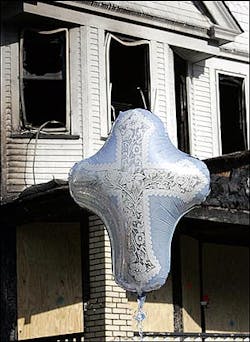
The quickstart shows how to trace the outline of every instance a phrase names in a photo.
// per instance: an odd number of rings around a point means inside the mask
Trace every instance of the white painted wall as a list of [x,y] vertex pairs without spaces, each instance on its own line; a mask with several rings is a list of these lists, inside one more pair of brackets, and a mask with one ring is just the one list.
[[[1,67],[1,113],[2,185],[2,192],[4,197],[15,196],[27,187],[33,184],[46,182],[54,178],[67,179],[70,168],[76,162],[95,153],[102,146],[107,135],[108,120],[107,108],[105,50],[105,32],[125,34],[148,40],[150,47],[150,59],[151,95],[153,101],[156,93],[155,112],[162,120],[166,126],[172,142],[177,146],[174,88],[174,78],[172,45],[202,51],[212,51],[206,42],[197,38],[185,36],[175,33],[108,18],[78,12],[76,17],[64,9],[51,13],[53,6],[43,4],[40,10],[49,16],[65,16],[65,20],[76,20],[82,24],[69,30],[70,52],[70,84],[71,118],[71,133],[79,136],[78,140],[52,139],[39,139],[35,149],[35,139],[12,138],[11,134],[19,128],[19,87],[18,82],[19,72],[18,64],[19,52],[17,36],[17,31],[14,26],[6,35],[6,41],[2,42],[1,53],[2,62]],[[220,155],[220,134],[218,116],[217,83],[216,74],[220,70],[245,77],[247,86],[249,78],[248,65],[239,61],[232,61],[226,60],[224,55],[224,59],[216,58],[211,58],[195,64],[189,63],[188,93],[191,148],[191,154],[202,159]],[[166,2],[162,1],[130,1],[125,3],[128,8],[133,5],[139,10],[156,14],[162,13],[178,20],[182,19],[192,24],[206,26],[207,21],[189,1]],[[245,10],[248,3],[244,1],[238,2],[233,1],[231,9],[233,13],[240,21],[242,28],[247,27]],[[246,34],[238,39],[240,45],[236,45],[239,49],[247,51]],[[238,3],[244,3],[240,7]],[[115,1],[111,3],[121,3]]]
[[235,18],[237,20],[244,32],[235,38],[235,42],[224,44],[221,48],[223,58],[210,58],[190,66],[190,104],[189,108],[190,120],[191,154],[202,159],[214,157],[221,155],[222,151],[220,133],[219,107],[218,92],[218,74],[222,73],[238,77],[244,78],[246,89],[245,93],[246,99],[246,107],[248,147],[250,146],[249,137],[249,126],[250,120],[249,115],[249,63],[237,61],[237,56],[245,55],[249,55],[249,1],[226,1],[226,4]]
[[79,140],[49,139],[38,139],[36,145],[36,134],[31,138],[13,138],[11,135],[17,131],[19,123],[19,86],[18,81],[19,77],[18,58],[19,54],[18,43],[15,32],[6,33],[6,37],[7,41],[2,48],[4,64],[3,78],[5,86],[2,93],[1,129],[4,134],[1,141],[4,158],[4,189],[8,196],[21,192],[26,187],[31,185],[46,182],[54,178],[67,179],[70,167],[77,161],[82,159],[83,153],[83,136],[82,132],[83,120],[83,107],[81,98],[82,92],[82,78],[79,73],[81,69],[79,66],[81,62],[81,49],[78,47],[80,43],[80,31],[74,29],[72,32],[71,43],[72,41],[70,58],[71,62],[71,89],[72,115],[72,133],[80,136]]
[[249,1],[225,1],[226,4],[237,21],[240,25],[244,32],[238,36],[236,37],[235,42],[226,44],[223,47],[230,50],[230,49],[237,50],[240,52],[245,52],[249,54]]
[[115,5],[119,7],[124,9],[136,11],[136,12],[167,19],[174,21],[183,22],[194,25],[202,27],[204,25],[208,27],[209,20],[193,5],[192,1],[97,1],[95,2],[104,4],[111,7]]

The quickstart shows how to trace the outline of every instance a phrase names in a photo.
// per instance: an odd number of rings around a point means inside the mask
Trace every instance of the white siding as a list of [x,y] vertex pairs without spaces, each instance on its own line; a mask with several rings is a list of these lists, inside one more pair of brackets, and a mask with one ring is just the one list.
[[166,100],[166,78],[165,55],[165,50],[164,43],[159,42],[155,42],[154,45],[153,55],[152,55],[154,67],[155,81],[156,101],[156,105],[155,112],[163,121],[166,125],[166,113],[167,109]]
[[1,159],[1,177],[2,175],[1,184],[1,196],[5,195],[6,189],[6,166],[7,162],[6,153],[6,146],[5,142],[7,133],[7,127],[10,127],[11,121],[11,111],[12,107],[11,96],[11,47],[9,43],[2,36],[1,47],[1,64],[0,62],[1,68],[1,93],[0,91],[1,99],[0,103],[1,105],[1,155],[0,153]]
[[[10,193],[23,191],[25,187],[34,185],[34,177],[37,184],[49,181],[55,178],[67,180],[69,171],[75,162],[80,160],[82,157],[82,147],[78,140],[40,139],[38,141],[36,149],[35,146],[35,138],[30,141],[29,139],[15,139],[7,139],[7,191]],[[33,171],[33,164],[34,167],[35,177]]]
[[[177,44],[173,33],[132,24],[93,16],[88,24],[70,29],[70,78],[71,124],[72,133],[80,136],[79,140],[47,139],[39,139],[35,148],[35,136],[31,139],[12,138],[11,134],[17,130],[19,123],[18,48],[17,32],[11,30],[1,48],[2,67],[1,78],[1,119],[2,187],[4,196],[20,192],[34,183],[34,178],[37,183],[45,182],[55,178],[67,179],[69,170],[74,163],[93,154],[100,149],[104,142],[103,138],[107,125],[106,100],[105,37],[105,30],[136,36],[150,41],[150,70],[152,91],[151,93],[152,105],[156,97],[154,112],[161,118],[167,129],[171,140],[176,146],[176,129],[173,60],[173,56],[169,44],[185,45],[192,41],[190,37],[184,37],[180,33]],[[218,142],[219,138],[217,118],[218,110],[216,99],[216,71],[222,69],[218,64],[224,65],[227,61],[220,59],[215,66],[206,62],[192,65],[191,69],[188,99],[189,101],[191,153],[199,158],[208,158],[218,155]],[[99,1],[111,7],[116,5],[124,9],[184,23],[198,27],[208,27],[208,19],[189,1]],[[236,38],[236,43],[231,43],[223,46],[245,52],[249,49],[248,40],[249,32],[249,3],[245,1],[228,1],[227,4],[237,20],[246,32]],[[238,67],[233,73],[237,74]]]
[[[3,54],[4,58],[3,62],[4,66],[3,85],[4,102],[2,112],[2,128],[5,132],[6,138],[2,140],[2,148],[5,159],[3,161],[4,165],[3,180],[6,186],[3,190],[3,195],[7,197],[14,194],[22,191],[27,187],[34,184],[34,179],[36,183],[46,182],[54,178],[67,179],[69,170],[75,162],[81,160],[83,155],[83,145],[82,138],[75,140],[53,139],[38,139],[36,146],[35,132],[32,138],[12,138],[11,135],[16,127],[19,115],[18,62],[18,41],[12,33],[12,43],[5,46]],[[75,77],[74,72],[71,76],[77,83],[73,82],[74,90],[71,89],[72,101],[74,105],[72,110],[73,116],[73,121],[78,122],[76,129],[76,125],[72,125],[72,134],[80,134],[82,125],[82,104],[80,103],[81,85],[81,76]],[[75,48],[79,42],[79,32],[75,32],[74,41],[75,46],[71,46],[73,54],[71,54],[71,62],[75,65],[79,65],[81,61],[80,49]],[[74,70],[80,71],[79,67]]]
[[70,90],[71,112],[71,130],[72,134],[77,134],[81,135],[83,128],[83,120],[85,119],[83,113],[84,103],[86,100],[84,94],[86,91],[84,88],[84,79],[85,67],[83,66],[84,58],[83,52],[87,49],[83,49],[83,44],[86,39],[85,37],[86,35],[82,28],[78,27],[70,30],[69,34],[70,44]]
[[101,3],[105,3],[111,7],[115,5],[121,8],[132,11],[165,19],[168,19],[172,21],[178,21],[201,27],[208,26],[208,21],[194,5],[191,1],[95,1]]
[[231,49],[236,50],[240,52],[245,52],[249,54],[249,2],[247,1],[226,1],[226,4],[229,8],[231,12],[240,25],[244,32],[238,36],[236,37],[235,42],[227,44],[226,43],[223,47],[227,49]]
[[248,134],[248,149],[249,147],[249,85],[249,65],[245,63],[216,58],[212,58],[205,61],[205,65],[210,71],[210,83],[211,105],[211,116],[213,131],[213,158],[222,154],[221,149],[220,124],[220,118],[219,99],[218,92],[219,94],[218,83],[218,74],[220,73],[224,74],[243,78],[245,80],[245,84],[246,90],[245,89],[246,110],[246,114]]
[[103,141],[101,141],[101,97],[106,97],[106,92],[100,91],[104,88],[101,87],[101,65],[105,62],[101,60],[101,57],[104,56],[104,31],[95,27],[88,27],[88,51],[89,73],[89,86],[90,108],[90,140],[91,145],[90,150],[90,154],[92,154],[99,150],[99,148],[103,145]]
[[16,110],[15,102],[16,102],[13,96],[15,90],[14,86],[16,86],[18,81],[17,73],[18,67],[17,63],[15,63],[16,54],[18,53],[18,44],[16,40],[16,36],[14,31],[10,30],[6,35],[5,40],[5,45],[3,48],[3,74],[1,77],[1,82],[2,80],[4,85],[3,94],[3,111],[2,115],[3,120],[2,122],[3,126],[2,127],[7,135],[9,132],[10,134],[13,120],[12,117],[13,117],[12,113]]
[[176,129],[175,103],[174,88],[174,76],[173,57],[173,53],[171,49],[168,44],[162,42],[156,41],[151,41],[151,70],[152,102],[152,109],[156,115],[160,117],[164,124],[171,140],[175,145],[177,144]]
[[193,67],[193,72],[191,78],[190,110],[191,128],[191,143],[192,149],[191,153],[195,156],[202,159],[209,158],[213,156],[213,127],[211,111],[211,103],[210,80],[210,75],[209,68],[205,67],[201,64],[194,64]]

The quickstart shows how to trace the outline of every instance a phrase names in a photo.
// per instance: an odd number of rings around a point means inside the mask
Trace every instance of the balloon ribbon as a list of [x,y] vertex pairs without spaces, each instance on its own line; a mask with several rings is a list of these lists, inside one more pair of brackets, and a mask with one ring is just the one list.
[[143,310],[143,306],[146,298],[146,294],[144,293],[140,294],[142,295],[138,295],[137,300],[138,306],[137,311],[134,317],[137,322],[138,332],[139,332],[140,340],[143,341],[143,325],[142,323],[146,316],[145,312]]

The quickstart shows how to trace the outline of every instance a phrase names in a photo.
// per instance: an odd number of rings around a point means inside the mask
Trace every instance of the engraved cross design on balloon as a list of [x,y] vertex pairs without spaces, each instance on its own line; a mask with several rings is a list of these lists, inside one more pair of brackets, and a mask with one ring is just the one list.
[[[102,187],[103,192],[108,196],[115,196],[117,200],[117,205],[124,218],[126,235],[127,251],[127,268],[128,273],[134,280],[137,283],[147,282],[155,276],[159,271],[161,267],[153,251],[150,224],[150,196],[167,196],[176,198],[183,203],[187,203],[194,198],[197,193],[203,188],[207,181],[206,177],[196,167],[193,163],[185,159],[175,163],[167,163],[159,165],[148,161],[147,153],[149,144],[149,140],[156,127],[145,116],[142,120],[141,114],[133,114],[117,122],[115,129],[116,141],[116,161],[112,163],[98,164],[85,162],[84,166],[85,172],[91,171],[92,187]],[[93,178],[93,165],[95,177]]]

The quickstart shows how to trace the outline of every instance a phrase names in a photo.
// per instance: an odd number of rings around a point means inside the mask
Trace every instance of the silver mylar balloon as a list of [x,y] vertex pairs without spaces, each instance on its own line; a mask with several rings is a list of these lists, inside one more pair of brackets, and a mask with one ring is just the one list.
[[100,217],[106,226],[111,240],[113,271],[117,283],[125,289],[139,294],[159,288],[164,284],[170,269],[171,243],[175,228],[181,217],[196,205],[204,201],[209,192],[210,177],[208,169],[204,163],[178,150],[170,141],[163,124],[157,116],[147,110],[139,109],[135,109],[120,113],[104,146],[93,156],[74,165],[69,176],[69,183],[71,195],[79,205],[92,211]]

